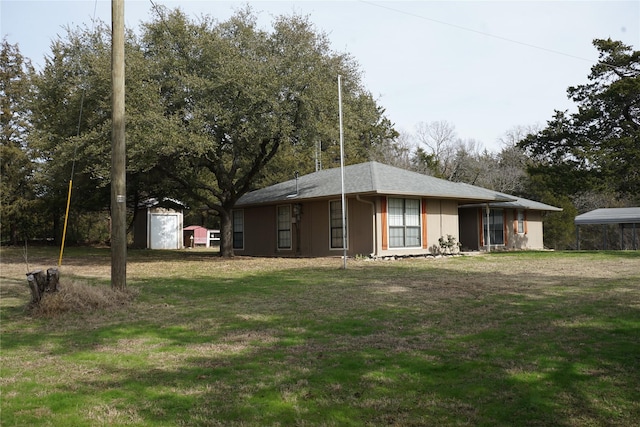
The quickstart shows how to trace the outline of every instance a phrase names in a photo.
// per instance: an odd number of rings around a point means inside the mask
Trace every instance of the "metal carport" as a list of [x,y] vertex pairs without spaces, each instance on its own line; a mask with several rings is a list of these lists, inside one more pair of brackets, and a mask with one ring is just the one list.
[[607,225],[614,224],[618,224],[621,230],[621,249],[625,249],[623,240],[625,228],[631,227],[632,233],[632,249],[637,251],[638,245],[637,230],[640,224],[640,207],[629,207],[625,208],[603,208],[584,213],[575,217],[574,222],[576,226],[576,247],[580,251],[580,225],[603,225],[603,237],[604,247],[606,250],[607,234]]

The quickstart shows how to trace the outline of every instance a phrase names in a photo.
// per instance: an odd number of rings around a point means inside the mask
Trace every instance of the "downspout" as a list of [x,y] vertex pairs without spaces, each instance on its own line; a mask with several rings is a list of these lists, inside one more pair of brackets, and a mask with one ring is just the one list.
[[488,202],[486,205],[486,227],[487,231],[486,236],[487,236],[486,240],[487,250],[488,253],[491,252],[490,245],[491,245],[490,234],[490,207]]
[[444,237],[443,226],[443,217],[442,212],[443,214],[442,207],[442,199],[440,199],[439,202],[439,212],[440,230],[439,228],[440,233],[439,234],[443,237]]
[[357,201],[369,204],[372,206],[372,211],[374,219],[373,224],[373,249],[371,253],[372,257],[377,255],[377,232],[376,234],[377,226],[376,213],[375,208],[375,204],[374,202],[361,199],[359,193],[358,195],[357,193],[356,198]]

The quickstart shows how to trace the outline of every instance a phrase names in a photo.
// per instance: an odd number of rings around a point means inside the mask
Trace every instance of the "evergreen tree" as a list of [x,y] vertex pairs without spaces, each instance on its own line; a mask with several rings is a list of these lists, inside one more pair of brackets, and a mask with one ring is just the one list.
[[591,68],[589,83],[568,88],[567,94],[578,106],[578,112],[571,114],[565,111],[557,111],[544,129],[525,138],[520,144],[533,161],[529,172],[546,189],[558,195],[574,195],[580,192],[594,190],[616,192],[623,198],[630,197],[637,201],[640,196],[640,52],[620,42],[609,40],[594,40],[594,45],[599,51],[599,62]]
[[35,195],[34,176],[36,166],[32,159],[27,142],[27,136],[31,128],[29,107],[26,101],[31,90],[31,81],[34,71],[29,60],[23,57],[17,45],[11,45],[3,38],[0,54],[0,96],[2,100],[0,120],[0,212],[2,232],[2,239],[16,244],[37,234],[37,227],[40,217]]

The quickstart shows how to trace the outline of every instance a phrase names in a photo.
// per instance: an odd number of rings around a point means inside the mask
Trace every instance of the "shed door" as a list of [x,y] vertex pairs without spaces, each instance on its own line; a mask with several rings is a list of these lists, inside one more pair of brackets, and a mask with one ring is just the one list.
[[179,227],[179,215],[163,214],[164,215],[152,214],[150,222],[150,249],[179,249],[181,231]]

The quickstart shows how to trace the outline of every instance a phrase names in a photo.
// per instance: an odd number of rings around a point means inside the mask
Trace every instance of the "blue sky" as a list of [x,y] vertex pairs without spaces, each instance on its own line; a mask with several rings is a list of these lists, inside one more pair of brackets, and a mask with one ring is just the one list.
[[[412,133],[419,122],[446,120],[455,126],[459,137],[478,141],[489,150],[499,150],[498,139],[514,126],[539,124],[544,125],[556,109],[574,109],[573,105],[566,97],[566,87],[586,82],[590,68],[597,59],[597,53],[591,43],[594,38],[613,38],[640,49],[640,0],[569,1],[355,1],[174,1],[154,0],[155,4],[181,8],[194,18],[205,13],[223,21],[238,8],[249,3],[259,15],[261,24],[267,29],[274,16],[295,13],[308,15],[318,29],[327,33],[335,50],[350,53],[360,64],[364,84],[386,110],[387,115],[401,132]],[[93,16],[110,23],[110,0],[56,1],[0,0],[0,32],[38,67],[43,65],[52,40],[65,34],[65,25],[90,24]],[[128,27],[135,28],[152,18],[151,1],[125,0],[125,18]]]

